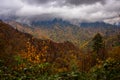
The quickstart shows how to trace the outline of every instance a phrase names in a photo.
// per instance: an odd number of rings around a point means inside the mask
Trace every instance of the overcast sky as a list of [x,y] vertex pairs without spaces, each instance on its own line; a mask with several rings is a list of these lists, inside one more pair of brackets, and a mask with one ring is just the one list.
[[44,19],[53,18],[61,18],[67,20],[76,20],[80,22],[85,21],[102,21],[106,19],[112,18],[113,17],[118,16],[119,13],[120,15],[120,0],[0,0],[0,17],[11,16],[15,16],[23,19],[28,18]]

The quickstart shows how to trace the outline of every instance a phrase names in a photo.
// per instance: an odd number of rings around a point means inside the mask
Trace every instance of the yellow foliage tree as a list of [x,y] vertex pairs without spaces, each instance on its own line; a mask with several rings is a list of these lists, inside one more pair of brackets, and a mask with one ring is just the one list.
[[[32,65],[35,64],[40,64],[46,62],[46,57],[47,59],[46,55],[48,46],[43,46],[41,50],[41,51],[38,52],[37,48],[29,41],[31,40],[28,40],[26,44],[26,49],[21,51],[20,55],[22,59],[26,60],[28,62],[26,63],[31,63]],[[18,66],[22,68],[21,69],[25,67],[27,64],[25,63],[21,64]],[[44,42],[43,43],[44,45]]]

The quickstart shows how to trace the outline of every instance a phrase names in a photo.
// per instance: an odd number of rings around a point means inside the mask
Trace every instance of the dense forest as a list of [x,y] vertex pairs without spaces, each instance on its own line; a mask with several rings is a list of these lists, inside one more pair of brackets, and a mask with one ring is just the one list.
[[[21,30],[10,25],[2,21],[0,21],[0,79],[3,80],[119,80],[120,78],[120,38],[119,29],[109,29],[109,31],[113,31],[113,35],[112,32],[107,32],[106,35],[100,34],[103,32],[99,33],[96,33],[100,30],[101,31],[105,29],[103,27],[101,30],[96,28],[96,32],[91,36],[91,32],[88,32],[87,36],[89,36],[89,34],[92,38],[93,39],[87,38],[87,42],[83,42],[79,41],[79,45],[75,45],[78,43],[75,43],[77,38],[73,38],[77,36],[73,37],[71,42],[68,40],[61,42],[56,42],[48,38],[41,39],[30,34],[26,33],[28,31],[21,31]],[[65,29],[67,30],[65,31],[69,30],[69,33],[71,29],[69,27]],[[51,35],[56,34],[57,37],[57,32],[55,32]],[[66,25],[70,25],[70,24],[66,22],[65,21]],[[61,29],[55,29],[58,27],[54,28],[55,31]],[[74,30],[76,30],[81,31],[78,28]],[[86,31],[90,28],[86,28],[86,30],[82,30]],[[81,39],[84,35],[80,37]],[[63,40],[65,38],[63,37],[62,37]],[[68,36],[70,35],[66,35],[64,36]],[[58,33],[61,34],[62,32]],[[62,38],[60,37],[57,39]],[[82,45],[79,47],[77,46]],[[73,27],[72,30],[74,29]]]

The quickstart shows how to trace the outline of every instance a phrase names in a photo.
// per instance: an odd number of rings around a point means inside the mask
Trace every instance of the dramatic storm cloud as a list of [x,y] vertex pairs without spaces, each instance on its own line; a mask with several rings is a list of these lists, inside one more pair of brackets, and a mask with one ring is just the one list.
[[74,5],[87,4],[92,4],[98,2],[104,3],[105,0],[23,0],[26,2],[30,4],[36,4],[36,5],[49,3],[50,2],[59,2],[59,6],[61,4],[65,4],[63,5],[68,4]]
[[86,21],[101,21],[117,16],[120,12],[120,0],[1,0],[0,5],[0,17],[4,18],[4,16],[13,16],[18,17],[22,19],[34,18],[39,19],[57,18],[61,18],[67,20],[75,20],[79,22]]

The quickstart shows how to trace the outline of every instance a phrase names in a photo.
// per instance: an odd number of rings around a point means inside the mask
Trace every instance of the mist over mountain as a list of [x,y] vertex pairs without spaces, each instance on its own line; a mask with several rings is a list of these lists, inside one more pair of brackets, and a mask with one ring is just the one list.
[[120,0],[0,0],[0,80],[119,80],[120,78]]
[[[18,0],[11,0],[13,1],[6,0],[2,0],[0,4],[0,19],[10,20],[13,19],[20,22],[29,23],[32,21],[37,20],[45,20],[57,18],[61,18],[61,19],[77,23],[77,24],[81,22],[87,22],[106,21],[106,19],[108,23],[111,23],[111,21],[107,19],[112,19],[118,17],[120,9],[120,4],[119,6],[120,1],[118,0],[83,0],[85,1],[79,0],[65,0],[61,1],[57,0],[44,0],[46,1],[40,0],[25,0],[27,1],[22,0],[16,1]],[[15,5],[10,5],[13,4]],[[112,8],[111,6],[112,4]]]
[[63,19],[54,18],[53,20],[49,20],[39,21],[33,21],[31,22],[31,26],[38,26],[51,27],[58,24],[61,26],[62,26],[66,27],[64,26],[74,25],[68,21],[62,20]]
[[87,42],[92,39],[95,34],[100,33],[104,36],[109,36],[109,37],[114,35],[119,34],[120,30],[120,27],[118,25],[106,23],[104,22],[81,22],[78,26],[77,24],[73,24],[70,22],[66,20],[63,20],[59,18],[53,18],[55,19],[42,20],[43,21],[39,20],[31,21],[29,24],[19,23],[11,21],[8,22],[9,24],[15,28],[19,29],[18,30],[23,32],[32,34],[34,37],[42,39],[50,39],[56,42],[60,42],[69,41],[80,47],[81,46],[85,44]]
[[90,22],[92,23],[88,22],[83,22],[79,24],[81,25],[79,26],[84,27],[107,27],[105,28],[110,27],[117,27],[119,25],[115,24],[111,24],[103,22]]

